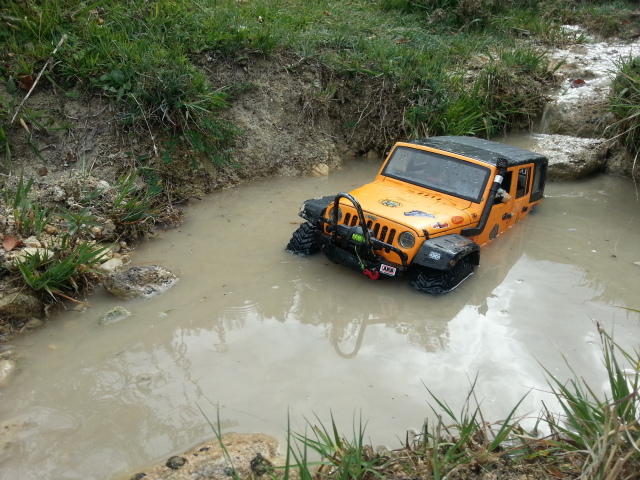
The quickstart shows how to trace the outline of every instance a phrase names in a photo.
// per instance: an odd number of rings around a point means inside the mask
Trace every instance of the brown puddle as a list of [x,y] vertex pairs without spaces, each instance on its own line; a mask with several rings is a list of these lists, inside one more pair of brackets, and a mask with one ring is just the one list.
[[[297,215],[299,204],[307,198],[349,190],[373,178],[380,162],[359,159],[327,178],[284,178],[261,181],[213,194],[192,209],[184,225],[140,246],[133,262],[163,264],[182,279],[165,294],[148,300],[122,301],[97,293],[89,299],[92,310],[62,313],[41,330],[16,340],[20,370],[0,395],[0,479],[90,479],[121,478],[215,436],[200,410],[214,423],[219,410],[222,432],[263,432],[284,440],[288,414],[295,431],[304,432],[306,419],[329,423],[331,411],[344,435],[351,435],[353,422],[367,422],[367,440],[397,448],[407,429],[419,429],[424,419],[432,416],[428,389],[458,412],[477,374],[476,392],[487,420],[503,419],[526,392],[530,392],[517,412],[535,418],[544,403],[553,409],[541,363],[560,378],[569,377],[563,358],[597,390],[603,385],[604,376],[595,321],[601,321],[623,347],[636,348],[640,332],[639,315],[619,307],[639,308],[640,209],[632,181],[604,176],[578,182],[548,184],[545,201],[536,212],[483,249],[480,269],[453,293],[437,298],[411,290],[408,279],[375,282],[317,256],[302,259],[283,250],[300,219]],[[99,317],[116,305],[126,306],[134,316],[109,325],[98,325]]]

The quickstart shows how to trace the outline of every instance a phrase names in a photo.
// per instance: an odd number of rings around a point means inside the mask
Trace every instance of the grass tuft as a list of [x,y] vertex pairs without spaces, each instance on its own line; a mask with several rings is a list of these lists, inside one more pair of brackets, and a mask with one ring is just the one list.
[[[425,424],[421,433],[410,440],[408,434],[403,446],[396,450],[375,449],[364,442],[366,424],[355,422],[350,440],[340,433],[332,414],[330,426],[326,426],[316,417],[317,423],[306,421],[313,434],[293,434],[288,422],[286,473],[296,467],[301,479],[335,479],[418,478],[422,479],[515,478],[545,479],[552,478],[580,478],[586,480],[609,480],[638,478],[640,474],[640,382],[640,353],[629,354],[613,341],[612,337],[598,326],[601,338],[603,359],[608,376],[609,393],[600,398],[592,388],[576,378],[564,384],[547,371],[551,392],[560,405],[561,415],[554,415],[544,408],[535,426],[536,431],[541,423],[547,423],[551,433],[544,437],[523,431],[516,413],[524,398],[519,401],[503,421],[492,423],[486,422],[474,393],[477,377],[473,380],[460,413],[456,414],[447,402],[430,393],[434,403],[431,407],[437,418],[434,425]],[[321,457],[319,462],[309,460],[309,451]],[[444,416],[450,417],[452,424],[443,420]]]
[[608,127],[608,132],[622,141],[631,152],[637,152],[640,148],[640,57],[619,58],[616,67],[617,73],[612,83],[612,94],[609,100],[609,110],[616,116],[616,121]]

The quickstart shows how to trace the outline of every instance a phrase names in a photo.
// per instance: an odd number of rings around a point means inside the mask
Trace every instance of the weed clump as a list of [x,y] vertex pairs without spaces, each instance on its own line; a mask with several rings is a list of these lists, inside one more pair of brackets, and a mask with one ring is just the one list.
[[620,138],[630,152],[636,152],[640,150],[640,57],[620,58],[617,67],[618,72],[612,83],[613,93],[610,98],[610,105],[609,110],[615,115],[617,120],[608,128],[611,134]]
[[[408,433],[403,446],[397,450],[375,449],[364,442],[366,425],[354,423],[351,439],[339,433],[332,415],[330,427],[326,427],[320,420],[307,422],[313,435],[288,433],[287,464],[280,478],[290,478],[294,474],[306,479],[371,479],[375,478],[468,479],[496,478],[515,479],[581,478],[587,480],[634,479],[640,474],[640,353],[630,354],[624,350],[599,325],[604,363],[608,376],[608,393],[602,396],[576,377],[564,384],[547,371],[551,393],[560,406],[560,413],[554,414],[544,408],[537,420],[535,430],[545,425],[549,433],[543,436],[525,431],[520,425],[522,418],[514,415],[522,399],[502,422],[490,423],[484,417],[474,393],[474,380],[460,413],[456,414],[445,401],[432,396],[435,403],[432,409],[437,419],[434,425],[425,424],[421,433],[410,438]],[[320,462],[309,461],[310,452],[320,457]]]
[[[110,258],[113,254],[111,246],[125,240],[129,242],[135,241],[138,237],[150,233],[154,226],[161,221],[168,223],[178,221],[180,215],[176,210],[167,212],[159,196],[162,191],[161,183],[147,184],[136,170],[117,178],[112,186],[105,182],[94,188],[78,188],[78,198],[67,202],[67,206],[57,202],[50,207],[43,206],[36,197],[37,193],[33,191],[35,179],[24,180],[21,176],[15,185],[6,179],[1,189],[6,207],[1,218],[6,227],[3,233],[2,267],[0,271],[0,281],[5,285],[17,284],[19,280],[47,304],[54,303],[61,298],[72,299],[92,287],[98,280],[97,266]],[[155,178],[147,170],[147,178]],[[63,194],[60,199],[69,199]]]

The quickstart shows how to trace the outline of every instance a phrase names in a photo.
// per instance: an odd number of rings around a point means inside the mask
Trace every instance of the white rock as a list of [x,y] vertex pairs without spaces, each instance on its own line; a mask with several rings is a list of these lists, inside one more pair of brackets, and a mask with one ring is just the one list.
[[57,201],[55,202],[60,202],[64,200],[66,196],[66,192],[59,186],[58,187],[57,185],[53,187],[51,196],[52,200]]
[[38,249],[43,247],[41,243],[35,236],[32,236],[24,240],[24,245],[27,247],[34,248]]
[[41,259],[50,259],[54,256],[54,252],[45,248],[41,248],[27,247],[17,252],[13,259],[13,263],[16,267],[20,263],[24,262],[28,256],[32,256],[39,255]]
[[123,257],[117,258],[114,257],[108,260],[97,267],[96,268],[99,272],[107,274],[113,273],[121,270],[125,263],[122,258]]
[[329,166],[325,163],[320,163],[316,165],[315,165],[312,170],[312,175],[316,177],[324,177],[328,175],[329,173]]
[[133,314],[125,308],[121,306],[117,306],[107,312],[103,315],[99,321],[99,325],[104,325],[116,322],[128,317]]
[[96,187],[98,190],[103,191],[107,190],[112,187],[110,185],[107,181],[103,180],[101,180],[97,182]]
[[6,386],[11,376],[15,373],[17,365],[16,361],[12,359],[6,358],[2,358],[4,359],[0,359],[0,387]]

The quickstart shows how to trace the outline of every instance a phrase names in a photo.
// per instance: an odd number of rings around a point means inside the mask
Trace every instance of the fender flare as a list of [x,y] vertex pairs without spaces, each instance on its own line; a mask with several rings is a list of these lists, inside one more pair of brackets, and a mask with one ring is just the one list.
[[480,246],[476,243],[463,235],[457,234],[450,234],[430,239],[424,241],[414,258],[412,263],[418,265],[438,270],[446,270],[450,268],[454,265],[461,259],[468,256],[474,265],[478,265],[480,256]]
[[307,200],[300,206],[299,216],[307,220],[313,224],[315,224],[320,217],[324,215],[326,208],[332,203],[336,196],[324,196]]

